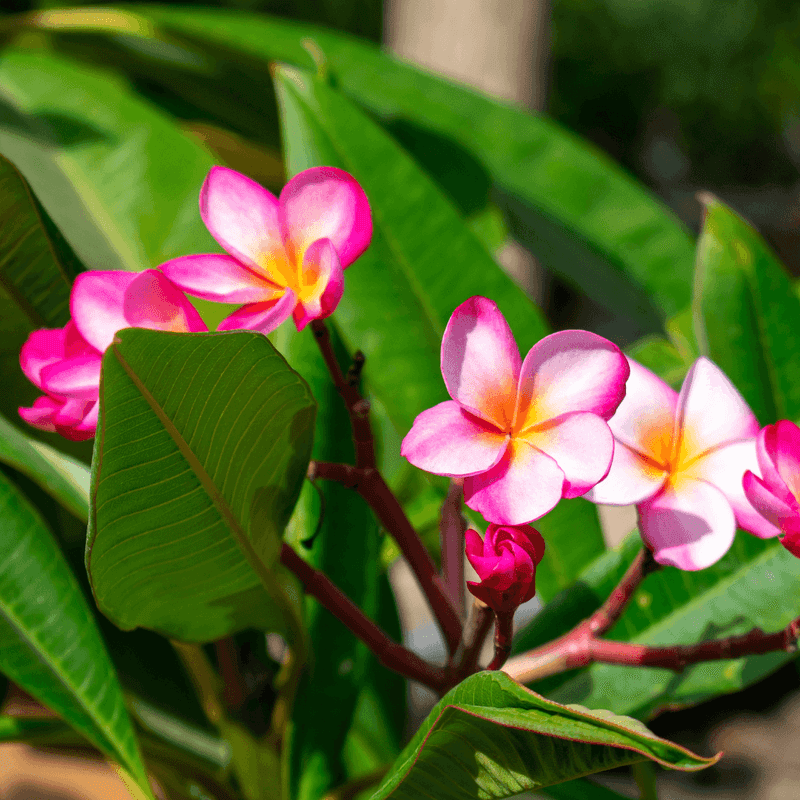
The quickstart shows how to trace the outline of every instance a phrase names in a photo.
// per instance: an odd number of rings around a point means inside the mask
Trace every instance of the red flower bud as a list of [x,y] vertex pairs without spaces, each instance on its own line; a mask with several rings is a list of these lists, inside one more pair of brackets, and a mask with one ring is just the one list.
[[532,598],[535,593],[535,568],[544,556],[545,544],[541,534],[530,525],[517,526],[489,524],[484,541],[473,529],[466,530],[466,553],[469,561],[480,577],[480,582],[468,581],[468,588],[473,595],[499,613],[513,612],[518,606]]

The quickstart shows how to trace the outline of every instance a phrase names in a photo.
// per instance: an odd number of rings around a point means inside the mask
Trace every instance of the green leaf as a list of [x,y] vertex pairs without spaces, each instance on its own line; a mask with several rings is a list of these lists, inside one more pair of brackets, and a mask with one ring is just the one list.
[[0,476],[0,609],[0,671],[59,715],[109,757],[119,762],[143,788],[148,787],[133,730],[114,669],[80,588],[57,544],[37,514],[13,485]]
[[622,800],[628,797],[586,779],[578,779],[548,787],[542,792],[543,796],[559,800]]
[[527,790],[536,789],[649,758],[667,767],[688,771],[702,769],[716,762],[717,758],[702,758],[649,732],[640,722],[608,712],[559,705],[520,686],[502,672],[484,672],[473,675],[442,698],[419,729],[371,800],[435,797],[439,800],[460,800],[465,797],[504,798]]
[[92,491],[86,561],[97,605],[116,625],[126,630],[142,626],[185,641],[210,641],[246,627],[281,631],[294,642],[299,637],[297,611],[286,592],[295,593],[292,577],[278,565],[282,533],[294,507],[310,456],[315,408],[307,386],[262,335],[249,332],[217,334],[177,334],[126,328],[105,354],[100,390],[101,408],[93,462]]
[[350,172],[365,189],[372,209],[374,232],[369,250],[347,271],[345,294],[337,309],[336,320],[347,344],[366,353],[371,387],[400,431],[406,432],[419,412],[447,398],[439,365],[441,336],[454,307],[472,295],[484,294],[496,301],[507,318],[524,350],[548,332],[539,312],[500,269],[431,179],[399,148],[385,132],[351,102],[309,74],[282,66],[275,69],[289,173],[294,174],[313,165],[336,165]]
[[793,294],[791,280],[775,256],[756,231],[733,211],[711,195],[704,195],[706,214],[698,249],[695,308],[698,341],[705,342],[707,355],[727,374],[742,393],[762,424],[772,423],[778,419],[793,419],[800,415],[800,300]]
[[32,479],[80,520],[87,521],[90,475],[89,469],[82,463],[56,451],[45,444],[32,441],[0,415],[0,462],[15,468]]
[[673,388],[679,390],[691,362],[687,362],[672,342],[660,336],[648,336],[638,341],[626,348],[627,355],[652,371]]

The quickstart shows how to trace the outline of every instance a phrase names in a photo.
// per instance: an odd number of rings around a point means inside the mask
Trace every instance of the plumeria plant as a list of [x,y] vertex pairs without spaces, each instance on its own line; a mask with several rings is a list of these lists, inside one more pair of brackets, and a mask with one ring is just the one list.
[[[138,797],[260,800],[505,798],[530,789],[560,799],[616,796],[588,775],[645,761],[685,772],[711,767],[721,754],[699,755],[654,734],[644,724],[657,713],[741,690],[794,658],[800,627],[800,300],[789,277],[752,226],[714,197],[703,195],[704,221],[698,242],[642,188],[586,145],[547,121],[431,76],[366,44],[251,14],[150,7],[141,15],[114,9],[61,9],[17,20],[20,29],[38,33],[4,45],[0,85],[18,123],[0,123],[0,317],[4,386],[0,422],[0,685],[0,740],[100,751]],[[618,316],[620,342],[603,330],[556,330],[495,259],[512,231],[542,262]],[[438,651],[400,627],[393,586],[402,561],[411,569],[438,628]],[[597,510],[603,506],[635,507],[638,525],[618,547],[607,547]],[[407,715],[407,682],[430,689],[433,707],[422,719]],[[466,158],[483,181],[453,179]],[[540,609],[525,625],[519,608]]]

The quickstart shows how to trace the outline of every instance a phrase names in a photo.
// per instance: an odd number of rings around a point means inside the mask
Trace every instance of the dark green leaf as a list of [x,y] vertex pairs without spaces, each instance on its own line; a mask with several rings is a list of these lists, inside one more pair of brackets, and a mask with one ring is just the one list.
[[545,797],[549,797],[555,800],[623,800],[627,797],[586,779],[579,779],[547,787],[542,793]]
[[266,338],[256,333],[178,334],[126,328],[105,354],[101,384],[101,410],[93,462],[92,492],[86,562],[98,607],[121,628],[146,627],[186,641],[208,641],[247,627],[282,631],[294,641],[298,635],[297,610],[286,594],[294,591],[290,577],[278,564],[282,532],[294,506],[309,459],[314,424],[314,402],[304,381],[288,367]]
[[0,671],[55,712],[108,756],[118,761],[144,787],[148,787],[132,727],[117,678],[89,609],[76,580],[56,543],[36,513],[10,482],[0,476],[0,604]]
[[716,758],[704,759],[651,733],[640,722],[608,712],[559,705],[520,686],[502,672],[485,672],[474,675],[449,692],[435,707],[397,761],[372,800],[431,797],[441,800],[461,800],[465,797],[504,798],[527,790],[536,789],[649,758],[667,767],[685,770],[700,770],[716,762]]

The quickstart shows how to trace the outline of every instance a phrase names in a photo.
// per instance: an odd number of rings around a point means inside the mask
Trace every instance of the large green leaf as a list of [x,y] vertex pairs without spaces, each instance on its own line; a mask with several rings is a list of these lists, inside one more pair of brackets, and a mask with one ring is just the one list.
[[247,332],[224,334],[175,334],[129,328],[120,332],[104,358],[101,386],[101,411],[93,463],[92,492],[86,562],[98,607],[121,628],[146,627],[186,641],[209,641],[246,627],[278,630],[297,638],[296,609],[287,595],[294,585],[278,563],[282,531],[292,511],[308,464],[313,432],[314,402],[304,381],[290,369],[264,336]]
[[58,714],[108,756],[118,761],[144,787],[148,787],[132,726],[126,710],[121,689],[88,605],[61,551],[39,516],[10,482],[0,475],[0,598],[0,671]]
[[703,228],[698,247],[695,312],[698,339],[705,342],[707,354],[733,380],[763,425],[781,418],[794,419],[800,415],[800,301],[793,292],[791,280],[773,253],[754,229],[734,212],[714,197],[707,194],[704,198],[706,210]]
[[425,173],[399,148],[385,132],[351,102],[308,73],[284,67],[275,69],[289,173],[293,174],[317,164],[338,165],[352,174],[365,189],[372,209],[374,233],[370,248],[347,272],[345,294],[337,309],[336,320],[349,347],[363,349],[370,366],[370,384],[399,430],[406,432],[419,411],[447,398],[439,367],[440,339],[454,307],[472,295],[485,294],[497,302],[524,348],[530,346],[547,332],[540,313],[500,269],[460,217],[457,211]]
[[[190,46],[181,52],[196,56],[186,70],[217,82],[222,64],[255,57],[265,64],[280,60],[307,68],[313,66],[310,50],[320,50],[327,71],[338,88],[396,131],[403,126],[409,134],[398,137],[416,153],[413,140],[419,141],[422,156],[436,147],[450,163],[469,164],[484,195],[492,186],[500,192],[516,230],[552,270],[567,275],[620,311],[652,322],[651,302],[666,318],[689,305],[693,255],[692,238],[672,214],[605,155],[547,119],[440,78],[393,57],[373,45],[325,30],[246,12],[138,6],[135,14],[110,14],[89,9],[49,13],[40,23],[53,31],[106,30],[129,37],[158,37],[175,46],[183,38]],[[238,131],[234,115],[221,121]],[[129,46],[148,60],[146,47]],[[180,84],[172,83],[166,89],[180,92]],[[198,49],[208,57],[206,63],[197,58]]]
[[649,758],[664,766],[684,770],[700,770],[714,763],[716,758],[704,759],[651,733],[640,722],[605,711],[559,705],[517,684],[502,672],[484,672],[473,675],[442,698],[419,729],[371,800],[435,797],[439,800],[461,800],[466,797],[505,798],[527,790],[536,789]]

